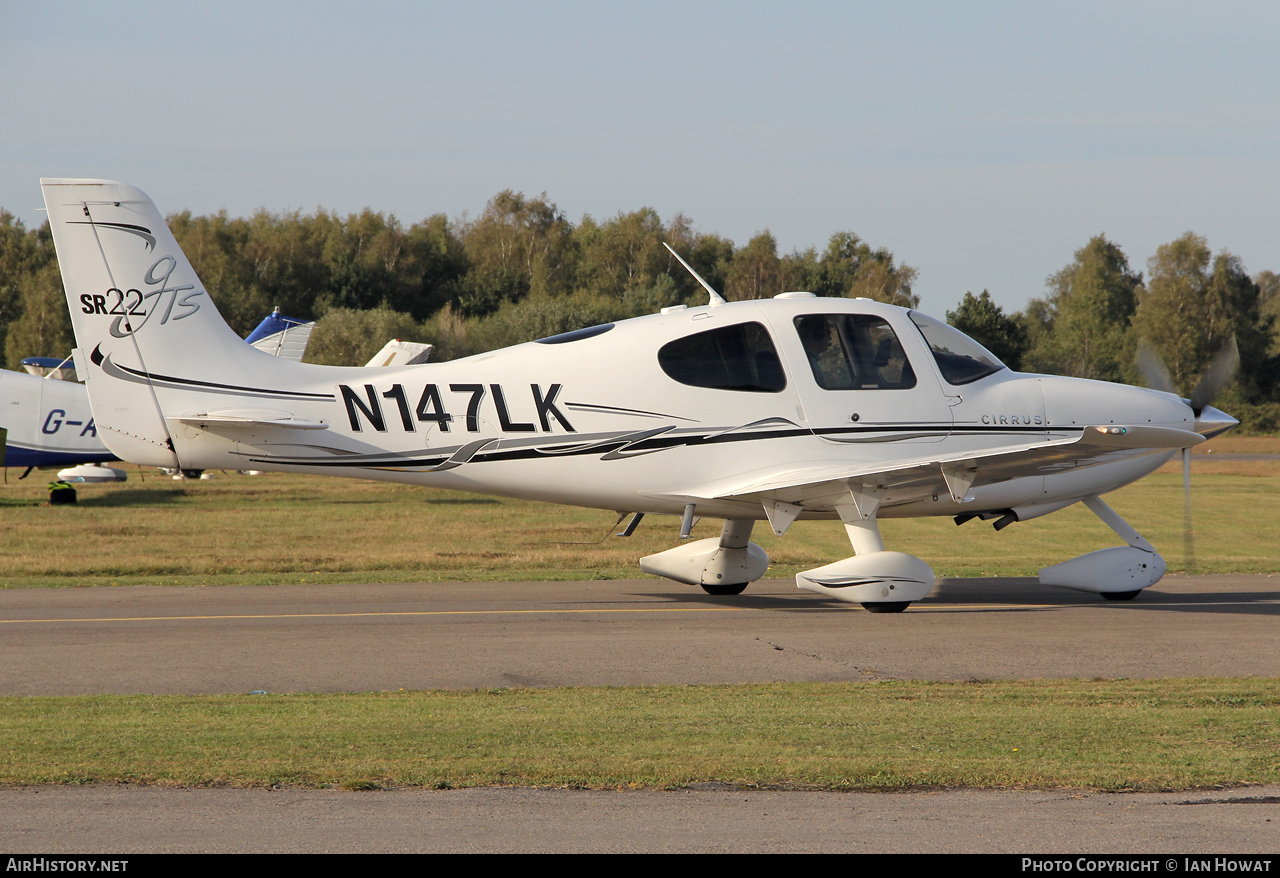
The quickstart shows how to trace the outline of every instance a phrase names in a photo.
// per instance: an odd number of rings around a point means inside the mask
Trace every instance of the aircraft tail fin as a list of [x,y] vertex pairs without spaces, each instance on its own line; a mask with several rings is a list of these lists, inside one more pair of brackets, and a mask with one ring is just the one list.
[[267,316],[251,334],[245,338],[246,342],[258,349],[272,355],[300,362],[305,355],[311,334],[315,327],[314,321],[305,321],[280,315],[278,306],[272,314]]
[[176,467],[184,465],[174,444],[168,419],[190,413],[179,410],[186,402],[178,392],[212,388],[211,382],[195,380],[195,376],[216,377],[227,384],[252,383],[282,362],[250,348],[225,323],[150,197],[135,187],[111,181],[76,179],[44,179],[40,180],[78,346],[83,353],[90,399],[102,440],[119,458],[141,464]]

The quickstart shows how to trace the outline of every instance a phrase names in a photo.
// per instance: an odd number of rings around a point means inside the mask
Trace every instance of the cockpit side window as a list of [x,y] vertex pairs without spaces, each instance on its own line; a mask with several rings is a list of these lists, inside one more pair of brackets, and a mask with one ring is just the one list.
[[795,325],[815,380],[822,389],[833,390],[906,389],[916,386],[916,376],[895,333],[884,319],[870,315],[841,314],[837,315],[808,315],[795,318]]
[[943,378],[952,385],[962,385],[971,383],[1006,368],[997,357],[977,342],[953,327],[912,310],[909,315],[929,345]]
[[672,379],[689,386],[752,392],[780,392],[786,388],[786,378],[773,342],[763,324],[751,322],[712,329],[669,342],[659,350],[658,358],[661,368]]

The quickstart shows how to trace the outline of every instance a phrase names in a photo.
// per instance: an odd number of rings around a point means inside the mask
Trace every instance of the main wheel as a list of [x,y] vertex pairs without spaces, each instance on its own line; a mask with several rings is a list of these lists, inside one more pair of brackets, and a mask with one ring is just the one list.
[[1140,594],[1141,590],[1132,590],[1134,591],[1114,592],[1100,592],[1105,599],[1113,601],[1122,601],[1131,600],[1135,598]]
[[899,613],[904,611],[913,602],[909,601],[883,601],[879,602],[866,602],[862,603],[863,607],[870,612],[875,613]]
[[710,584],[702,583],[701,588],[708,594],[721,596],[741,594],[748,586],[748,582],[723,584],[725,583]]

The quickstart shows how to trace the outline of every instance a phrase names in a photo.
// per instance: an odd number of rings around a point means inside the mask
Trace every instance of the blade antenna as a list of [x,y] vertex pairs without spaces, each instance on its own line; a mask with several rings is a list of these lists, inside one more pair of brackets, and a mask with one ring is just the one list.
[[[599,540],[591,541],[547,541],[547,545],[598,545],[604,542],[611,535],[613,535],[614,529],[631,513],[623,511],[619,516],[614,525],[607,529],[604,535]],[[642,514],[636,513],[638,519]],[[615,534],[620,536],[623,534]]]
[[667,243],[663,241],[663,245],[697,281],[708,293],[710,298],[709,305],[713,306],[726,303],[725,299],[703,278]]

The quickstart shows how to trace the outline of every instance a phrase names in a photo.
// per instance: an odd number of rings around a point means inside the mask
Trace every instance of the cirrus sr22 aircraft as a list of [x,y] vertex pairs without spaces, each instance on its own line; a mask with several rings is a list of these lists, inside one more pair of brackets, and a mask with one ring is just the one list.
[[760,301],[726,302],[707,285],[711,302],[568,333],[458,360],[370,371],[283,361],[250,348],[226,325],[149,197],[133,186],[100,180],[44,179],[42,187],[97,427],[106,446],[127,462],[185,469],[248,468],[386,480],[634,513],[628,533],[644,513],[678,515],[686,538],[696,517],[724,519],[721,536],[689,542],[640,560],[641,569],[720,594],[736,594],[767,571],[768,557],[749,537],[760,520],[781,536],[797,518],[839,518],[850,535],[854,556],[796,575],[798,587],[882,612],[898,611],[929,594],[936,577],[923,559],[885,548],[877,523],[882,517],[949,516],[994,520],[997,528],[1083,502],[1126,542],[1042,569],[1042,583],[1127,599],[1160,579],[1167,566],[1149,543],[1099,498],[1152,472],[1172,456],[1238,423],[1215,408],[1194,407],[1174,394],[1102,382],[1012,372],[968,336],[924,314],[868,300],[819,298],[799,291]]

